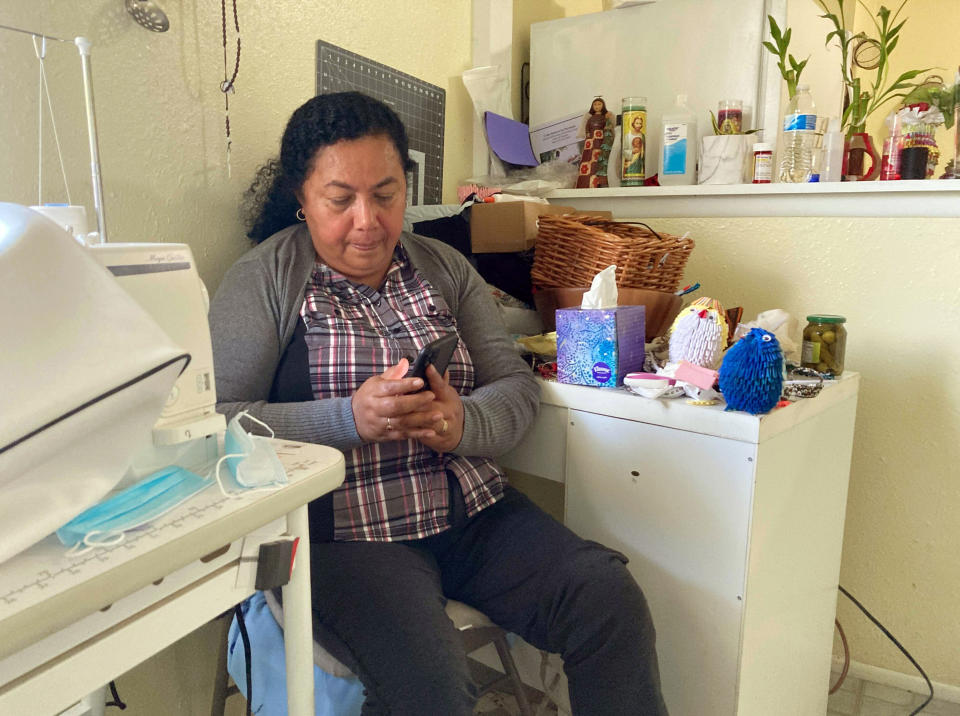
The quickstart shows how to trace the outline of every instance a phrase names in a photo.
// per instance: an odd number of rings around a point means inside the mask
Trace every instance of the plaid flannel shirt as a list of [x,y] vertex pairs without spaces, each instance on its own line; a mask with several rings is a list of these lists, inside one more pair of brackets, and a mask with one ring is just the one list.
[[[442,335],[457,331],[456,318],[438,292],[431,287],[412,265],[399,243],[381,291],[357,284],[318,261],[308,282],[300,315],[305,324],[311,389],[315,399],[351,396],[363,382],[406,357],[412,361],[423,346]],[[439,533],[448,527],[448,503],[447,470],[460,482],[468,515],[473,515],[501,498],[506,479],[491,459],[438,453],[414,440],[362,444],[346,453],[346,481],[333,493],[334,539],[346,541],[389,541],[417,539]],[[474,387],[475,371],[467,347],[460,341],[449,364],[450,385],[462,395],[468,395]]]

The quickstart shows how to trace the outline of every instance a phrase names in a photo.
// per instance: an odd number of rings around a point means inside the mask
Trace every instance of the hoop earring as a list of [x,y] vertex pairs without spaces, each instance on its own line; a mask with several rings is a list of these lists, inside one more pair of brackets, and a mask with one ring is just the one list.
[[297,219],[302,222],[305,221],[305,216],[303,212],[302,208],[298,208],[298,209],[295,214]]

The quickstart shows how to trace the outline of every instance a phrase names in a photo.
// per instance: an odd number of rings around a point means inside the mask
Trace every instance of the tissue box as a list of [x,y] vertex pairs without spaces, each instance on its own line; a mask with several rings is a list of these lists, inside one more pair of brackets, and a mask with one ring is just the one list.
[[557,344],[557,374],[559,382],[604,387],[621,386],[626,373],[642,370],[645,356],[645,306],[619,306],[606,309],[557,309],[556,314]]
[[524,201],[506,201],[500,202],[474,204],[470,210],[471,253],[491,253],[520,252],[531,248],[535,243],[538,231],[537,220],[540,215],[552,214],[586,213],[610,219],[613,215],[608,211],[579,212],[572,207]]

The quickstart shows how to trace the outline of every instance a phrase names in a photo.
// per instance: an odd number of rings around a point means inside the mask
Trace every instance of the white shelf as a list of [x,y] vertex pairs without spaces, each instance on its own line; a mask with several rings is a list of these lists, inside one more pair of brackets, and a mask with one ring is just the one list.
[[943,180],[847,182],[802,184],[728,185],[707,185],[652,187],[624,187],[600,189],[557,189],[546,196],[552,203],[568,205],[583,210],[610,210],[615,219],[647,217],[670,218],[772,216],[777,217],[812,216],[889,217],[960,217],[960,179]]

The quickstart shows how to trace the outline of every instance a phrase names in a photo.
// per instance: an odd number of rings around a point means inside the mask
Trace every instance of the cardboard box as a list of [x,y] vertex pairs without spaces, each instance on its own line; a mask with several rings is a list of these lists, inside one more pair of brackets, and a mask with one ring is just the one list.
[[524,201],[507,201],[505,202],[483,203],[474,204],[470,210],[471,249],[473,253],[498,253],[523,251],[531,248],[535,243],[537,235],[537,219],[542,214],[555,214],[585,213],[611,219],[613,215],[608,211],[577,212],[573,207]]
[[591,309],[569,308],[556,310],[557,346],[557,374],[559,382],[604,387],[622,386],[624,376],[628,373],[642,370],[645,356],[645,306],[619,306],[607,309]]

